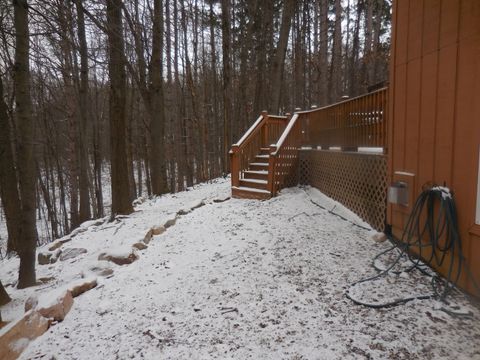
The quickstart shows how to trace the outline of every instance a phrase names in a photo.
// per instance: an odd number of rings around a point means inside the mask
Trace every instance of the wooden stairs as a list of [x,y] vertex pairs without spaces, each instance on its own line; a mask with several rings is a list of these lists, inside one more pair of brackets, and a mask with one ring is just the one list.
[[233,145],[230,154],[232,190],[232,197],[237,198],[262,199],[268,199],[274,196],[282,188],[290,185],[289,180],[297,165],[298,152],[301,142],[301,124],[298,113],[292,117],[288,114],[284,116],[269,115],[264,111],[237,143]]
[[247,170],[244,170],[239,180],[239,186],[232,186],[232,196],[236,198],[267,199],[271,198],[272,194],[268,187],[269,160],[270,156],[269,154],[270,148],[261,147],[259,152],[255,157],[252,162],[249,163]]

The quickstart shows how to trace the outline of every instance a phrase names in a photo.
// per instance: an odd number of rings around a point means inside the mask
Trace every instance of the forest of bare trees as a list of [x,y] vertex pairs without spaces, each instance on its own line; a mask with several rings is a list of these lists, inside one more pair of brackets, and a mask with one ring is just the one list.
[[[275,114],[324,105],[364,93],[388,79],[391,0],[99,0],[13,0],[0,2],[0,194],[2,206],[0,221],[6,223],[8,237],[7,254],[17,253],[21,260],[18,288],[35,284],[35,245],[60,237],[89,219],[133,212],[132,201],[138,197],[181,191],[190,186],[229,173],[228,150],[263,110]],[[36,228],[40,221],[42,232]]]

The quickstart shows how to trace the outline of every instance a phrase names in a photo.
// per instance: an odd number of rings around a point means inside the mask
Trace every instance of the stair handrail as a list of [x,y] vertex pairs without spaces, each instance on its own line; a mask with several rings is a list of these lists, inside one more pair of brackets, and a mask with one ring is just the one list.
[[265,125],[267,121],[269,116],[266,111],[262,111],[261,115],[257,119],[254,123],[240,139],[237,143],[233,144],[230,151],[229,150],[231,165],[231,182],[233,187],[239,187],[240,183],[240,174],[242,170],[242,160],[240,159],[241,155],[242,149],[246,148],[247,146],[261,130]]
[[271,153],[271,157],[272,156],[276,157],[279,151],[282,147],[288,135],[290,134],[291,130],[297,121],[299,117],[299,113],[294,113],[293,117],[290,120],[281,136],[275,145],[275,151]]
[[[281,176],[277,176],[277,168],[279,165],[279,155],[284,150],[285,142],[289,137],[292,137],[293,129],[297,129],[296,124],[297,126],[300,116],[300,115],[297,111],[290,119],[285,129],[275,145],[273,143],[270,147],[269,170],[268,173],[268,188],[273,196],[275,196],[278,187],[284,185],[280,183],[284,180],[278,178],[281,177],[285,178],[286,176],[282,171]],[[296,144],[295,148],[299,148],[301,140],[297,139],[299,144]],[[282,165],[288,165],[287,163]],[[287,169],[281,169],[283,171]],[[292,159],[289,160],[291,163]]]
[[[261,127],[260,125],[262,121],[265,117],[266,113],[264,112],[262,112],[262,113],[257,119],[254,123],[244,134],[237,143],[233,144],[232,147],[240,147],[245,141],[254,131],[256,128],[260,128]],[[232,152],[232,150],[229,151]]]

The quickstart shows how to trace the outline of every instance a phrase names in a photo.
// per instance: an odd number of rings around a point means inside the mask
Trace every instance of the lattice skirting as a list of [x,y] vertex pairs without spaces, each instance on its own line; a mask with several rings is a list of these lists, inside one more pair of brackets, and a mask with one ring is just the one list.
[[354,212],[378,231],[383,231],[385,226],[386,212],[387,172],[387,156],[384,155],[316,150],[301,150],[299,156],[299,183],[314,186],[328,196],[338,201]]

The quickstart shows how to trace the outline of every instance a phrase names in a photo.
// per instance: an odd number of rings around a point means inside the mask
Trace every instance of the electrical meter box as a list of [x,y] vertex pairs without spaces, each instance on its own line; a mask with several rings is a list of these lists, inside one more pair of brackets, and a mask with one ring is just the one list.
[[408,206],[408,185],[406,182],[398,181],[393,183],[389,186],[388,193],[388,202],[394,204]]

